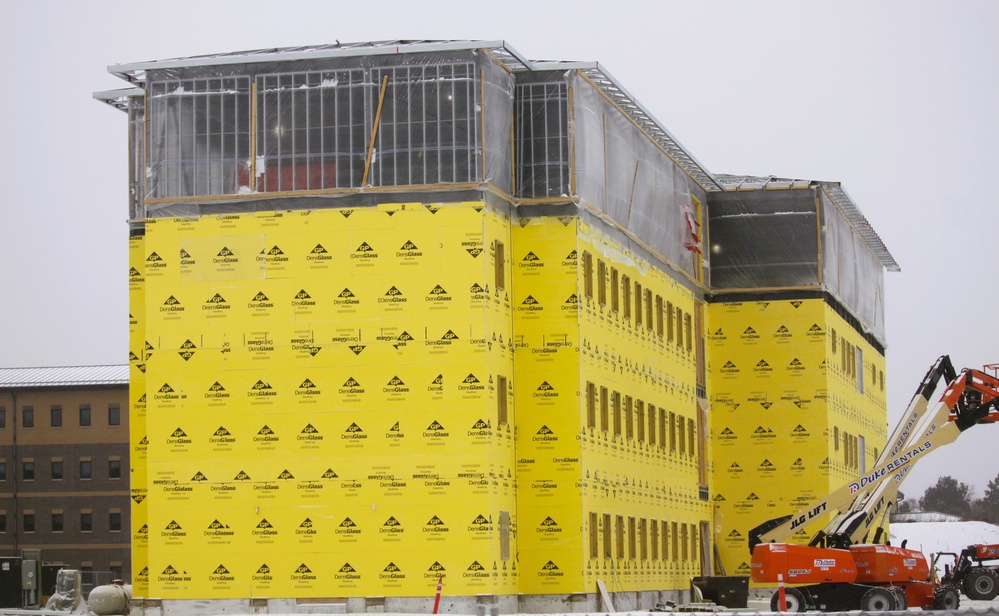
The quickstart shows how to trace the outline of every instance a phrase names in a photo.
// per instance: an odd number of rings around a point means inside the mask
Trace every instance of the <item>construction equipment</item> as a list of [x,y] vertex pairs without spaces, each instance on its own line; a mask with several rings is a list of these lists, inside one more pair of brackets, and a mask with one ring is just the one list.
[[[903,610],[910,606],[926,609],[957,609],[960,598],[955,584],[933,581],[926,557],[919,551],[886,545],[884,528],[890,511],[894,506],[900,485],[916,461],[954,440],[971,426],[999,421],[999,378],[977,370],[965,369],[958,376],[948,356],[941,356],[928,372],[871,471],[793,515],[771,520],[752,529],[748,535],[752,552],[751,577],[755,583],[787,582],[783,607],[777,592],[770,604],[775,611],[802,611],[809,609],[840,611],[859,609],[866,611]],[[779,542],[826,514],[833,514],[827,525],[806,546]],[[929,404],[940,381],[945,379],[947,387],[930,410]]]
[[933,563],[935,568],[938,561],[943,557],[952,557],[954,561],[953,565],[945,565],[945,573],[941,580],[941,584],[951,584],[960,589],[965,595],[974,600],[993,600],[999,593],[999,562],[987,566],[986,561],[999,561],[999,544],[976,544],[966,547],[959,555],[952,552],[941,552],[935,555]]

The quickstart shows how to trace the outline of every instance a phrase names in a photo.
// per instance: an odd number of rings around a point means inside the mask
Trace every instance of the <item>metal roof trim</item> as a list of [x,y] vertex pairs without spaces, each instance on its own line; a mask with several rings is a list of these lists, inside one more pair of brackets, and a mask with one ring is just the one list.
[[857,232],[864,240],[872,252],[886,270],[893,272],[901,272],[900,267],[872,226],[847,193],[838,182],[816,182],[830,199],[834,202]]
[[527,62],[503,41],[408,41],[400,40],[363,43],[355,43],[244,51],[238,52],[111,65],[107,67],[108,72],[131,83],[142,80],[147,71],[191,67],[323,59],[328,58],[448,51],[453,51],[500,48],[521,62]]
[[81,386],[120,386],[129,384],[129,365],[98,365],[96,366],[36,367],[22,368],[0,368],[0,390],[7,389]]

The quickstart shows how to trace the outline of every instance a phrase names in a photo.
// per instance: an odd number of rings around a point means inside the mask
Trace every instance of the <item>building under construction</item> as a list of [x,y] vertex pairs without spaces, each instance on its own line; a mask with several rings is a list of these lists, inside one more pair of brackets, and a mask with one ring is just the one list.
[[885,438],[883,272],[898,266],[845,191],[835,182],[723,175],[710,172],[601,66],[591,62],[531,62],[503,41],[393,41],[239,52],[110,66],[131,88],[94,95],[127,113],[130,157],[130,255],[131,444],[134,595],[140,606],[211,600],[221,607],[277,612],[314,610],[317,603],[349,611],[430,611],[439,580],[451,611],[524,612],[597,611],[600,582],[615,601],[643,610],[688,588],[694,575],[748,574],[747,529],[821,496],[862,471]]

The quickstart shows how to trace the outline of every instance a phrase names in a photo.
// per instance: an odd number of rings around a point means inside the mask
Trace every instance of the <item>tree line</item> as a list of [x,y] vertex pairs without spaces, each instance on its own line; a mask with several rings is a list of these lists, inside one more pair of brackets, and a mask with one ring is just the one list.
[[982,497],[978,498],[973,487],[948,475],[940,477],[936,484],[926,489],[921,498],[906,498],[903,492],[898,493],[897,513],[936,512],[954,515],[966,521],[973,520],[999,524],[999,475],[989,481]]

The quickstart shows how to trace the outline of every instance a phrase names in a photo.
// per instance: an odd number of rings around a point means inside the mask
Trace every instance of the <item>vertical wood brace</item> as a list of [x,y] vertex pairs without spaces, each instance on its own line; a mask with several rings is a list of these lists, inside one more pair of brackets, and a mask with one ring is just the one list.
[[822,256],[823,252],[822,237],[821,230],[822,226],[821,213],[821,200],[817,193],[815,200],[816,210],[816,229],[817,261],[817,278],[819,285],[823,285],[823,260]]
[[487,178],[486,133],[486,120],[485,97],[485,80],[484,69],[480,68],[480,105],[481,141],[482,163],[482,181],[485,182]]
[[257,84],[255,80],[251,85],[249,151],[249,174],[250,190],[255,193],[257,189],[256,184],[257,180],[256,171],[257,145],[256,141],[257,135],[257,115],[258,111],[257,102]]
[[567,131],[568,129],[568,142],[570,161],[570,197],[575,197],[577,193],[576,189],[577,183],[575,156],[574,123],[574,93],[573,88],[569,85],[568,90]]
[[382,111],[383,107],[384,99],[386,93],[388,80],[388,74],[383,77],[375,119],[372,128],[371,137],[367,153],[363,175],[361,184],[362,188],[367,186],[371,163]]

